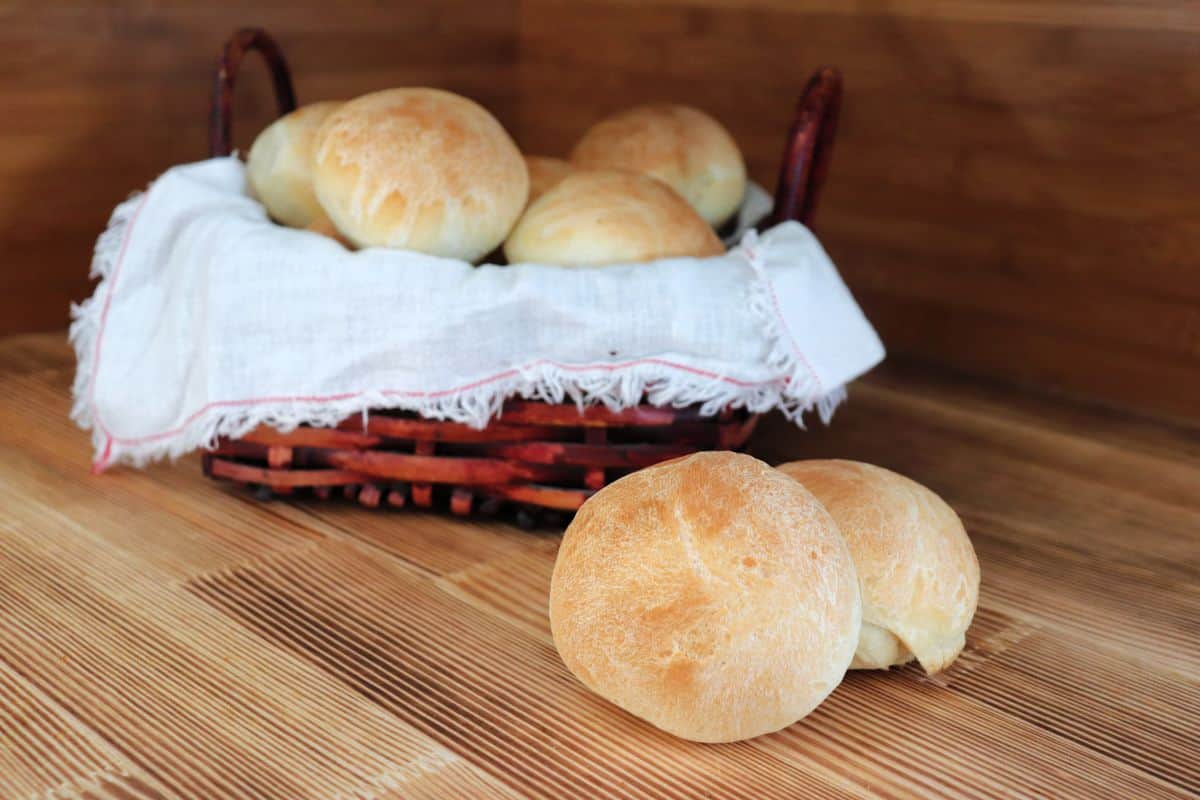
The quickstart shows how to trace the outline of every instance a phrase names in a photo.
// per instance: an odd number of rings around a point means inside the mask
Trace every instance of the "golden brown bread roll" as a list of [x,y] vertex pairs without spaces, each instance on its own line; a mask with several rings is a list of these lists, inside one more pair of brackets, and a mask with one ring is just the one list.
[[326,101],[309,104],[279,118],[261,132],[255,140],[247,156],[247,178],[254,193],[264,205],[273,219],[292,227],[305,228],[323,213],[313,190],[312,175],[315,136],[318,129],[332,112],[343,104],[339,101]]
[[977,558],[962,524],[953,510],[933,492],[914,481],[874,465],[842,460],[809,460],[780,465],[779,469],[801,483],[825,505],[846,539],[862,585],[863,633],[852,668],[884,668],[911,660],[915,656],[927,673],[939,672],[953,662],[965,644],[965,635],[976,609],[980,576]]
[[610,170],[575,170],[528,207],[507,240],[503,248],[509,263],[529,262],[575,266],[639,262],[661,258],[687,256],[704,257],[723,254],[725,249],[706,222],[667,185],[640,174]]
[[525,155],[524,157],[529,174],[530,187],[528,203],[532,203],[551,188],[556,185],[572,171],[570,163],[562,159],[550,157]]
[[667,183],[695,208],[710,225],[718,228],[729,219],[741,204],[746,186],[746,169],[740,150],[726,129],[704,112],[686,106],[657,104],[634,107],[605,119],[588,130],[573,150],[570,161],[577,167],[586,169],[607,168],[625,169],[650,175]]
[[817,500],[793,480],[750,456],[728,452],[701,453],[650,467],[617,480],[584,503],[563,537],[551,580],[550,619],[554,643],[568,668],[590,689],[628,711],[677,736],[703,742],[736,741],[781,729],[807,715],[840,683],[853,655],[860,629],[859,587],[850,556],[833,520]]
[[494,249],[504,239],[524,207],[528,191],[528,171],[515,144],[496,119],[475,102],[445,91],[408,87],[372,93],[347,102],[326,120],[317,135],[314,181],[316,196],[337,228],[356,245],[394,247],[473,261]]

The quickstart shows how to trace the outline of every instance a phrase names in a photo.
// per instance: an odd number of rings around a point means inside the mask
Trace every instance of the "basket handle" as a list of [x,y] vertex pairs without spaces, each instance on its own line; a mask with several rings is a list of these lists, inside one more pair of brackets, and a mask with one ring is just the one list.
[[286,114],[296,109],[295,94],[288,66],[277,43],[262,28],[244,28],[237,31],[227,42],[218,63],[212,91],[209,119],[209,156],[228,156],[232,151],[232,102],[234,86],[243,58],[248,51],[257,50],[266,62],[271,75],[279,116]]
[[840,110],[842,94],[842,75],[835,67],[823,66],[813,74],[799,100],[785,146],[776,192],[774,209],[769,219],[769,225],[789,220],[795,220],[811,227],[819,194],[827,173]]
[[[769,225],[793,219],[811,227],[819,194],[827,173],[841,105],[842,77],[836,68],[825,66],[814,72],[799,100],[783,153],[775,197],[774,210],[769,219]],[[237,31],[226,43],[214,78],[209,117],[209,156],[226,156],[232,152],[232,99],[235,82],[244,56],[248,51],[257,50],[266,62],[272,78],[279,116],[286,114],[296,109],[295,94],[288,65],[276,41],[261,28],[245,28]]]

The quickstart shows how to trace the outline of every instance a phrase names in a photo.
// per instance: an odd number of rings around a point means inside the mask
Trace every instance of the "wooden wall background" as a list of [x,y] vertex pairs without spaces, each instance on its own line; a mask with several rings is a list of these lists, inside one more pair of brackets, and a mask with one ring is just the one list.
[[[512,128],[516,123],[515,70],[516,0],[406,0],[399,2],[300,0],[242,3],[202,0],[56,0],[0,3],[0,312],[0,336],[17,331],[57,329],[66,326],[68,302],[87,296],[90,251],[112,208],[132,190],[142,186],[170,165],[207,156],[207,108],[213,69],[222,44],[237,27],[263,25],[281,41],[292,68],[300,102],[350,96],[406,83],[438,85],[479,99]],[[274,109],[267,74],[256,57],[248,60],[236,106],[235,142],[245,150]]]
[[[849,85],[842,130],[819,220],[821,237],[894,354],[1172,416],[1200,419],[1200,5],[1190,0],[534,0],[379,3],[260,2],[250,11],[194,0],[131,2],[7,5],[0,11],[1,87],[8,112],[0,117],[0,231],[0,332],[61,327],[67,300],[84,295],[87,254],[113,203],[168,164],[203,154],[207,80],[217,44],[238,24],[264,24],[279,37],[294,65],[301,101],[356,93],[398,83],[430,83],[471,94],[493,108],[529,151],[560,155],[599,116],[635,102],[670,98],[707,108],[731,127],[758,181],[772,183],[792,100],[812,67],[825,62],[841,65]],[[266,83],[260,77],[242,99],[242,146],[266,117]]]
[[976,372],[1103,397],[1115,403],[1200,419],[1200,4],[1192,0],[710,0],[642,3],[607,0],[523,0],[520,48],[521,134],[529,146],[551,154],[564,152],[593,119],[633,102],[670,98],[707,108],[732,129],[758,181],[773,182],[793,97],[814,65],[833,62],[844,69],[848,93],[829,185],[817,218],[821,238],[893,354],[910,355]]

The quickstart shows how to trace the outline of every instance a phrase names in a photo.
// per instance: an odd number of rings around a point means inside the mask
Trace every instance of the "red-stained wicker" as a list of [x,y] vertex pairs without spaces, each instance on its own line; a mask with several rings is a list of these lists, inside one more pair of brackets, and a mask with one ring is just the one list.
[[[575,405],[513,400],[505,404],[501,418],[480,431],[458,423],[424,419],[411,413],[382,410],[349,418],[334,428],[301,427],[287,434],[263,426],[236,440],[222,440],[203,460],[205,475],[250,486],[263,498],[302,491],[326,500],[336,492],[365,506],[448,506],[453,514],[492,513],[514,506],[519,524],[558,523],[603,485],[636,469],[700,450],[741,448],[753,430],[757,417],[729,409],[715,416],[702,416],[696,407],[678,409],[641,405],[615,413],[599,405],[579,410]],[[824,66],[811,77],[798,103],[782,159],[773,212],[768,225],[793,218],[811,226],[818,194],[827,173],[843,87],[838,70]],[[226,45],[215,77],[210,118],[210,154],[225,155],[231,153],[232,93],[241,62],[248,51],[257,50],[265,59],[273,81],[280,115],[296,108],[289,68],[276,42],[261,29],[242,29]]]

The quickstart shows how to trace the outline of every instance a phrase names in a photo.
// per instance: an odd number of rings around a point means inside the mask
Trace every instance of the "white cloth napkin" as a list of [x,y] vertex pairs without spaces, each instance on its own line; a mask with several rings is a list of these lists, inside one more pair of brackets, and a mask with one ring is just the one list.
[[232,156],[171,168],[144,192],[118,207],[96,250],[92,273],[101,278],[93,297],[74,309],[71,336],[78,358],[73,419],[93,432],[97,470],[117,461],[138,464],[213,444],[217,436],[239,436],[262,422],[286,430],[301,424],[328,425],[367,409],[398,408],[481,427],[500,413],[504,399],[512,396],[626,408],[646,397],[656,405],[702,404],[708,414],[730,405],[760,412],[776,407],[797,421],[814,406],[826,421],[844,394],[843,385],[882,360],[883,347],[812,233],[797,223],[784,223],[758,237],[751,231],[726,256],[579,269],[543,265],[481,266],[406,251],[373,249],[350,252],[325,236],[276,226],[248,192],[244,166]]

